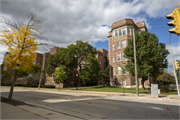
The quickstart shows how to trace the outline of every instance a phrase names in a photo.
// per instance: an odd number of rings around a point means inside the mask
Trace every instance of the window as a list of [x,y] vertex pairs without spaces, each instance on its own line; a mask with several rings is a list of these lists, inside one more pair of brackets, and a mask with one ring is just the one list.
[[54,86],[54,81],[52,81],[52,85]]
[[115,37],[118,37],[118,32],[119,31],[115,30]]
[[38,57],[38,61],[40,61],[40,57]]
[[124,56],[124,52],[123,55],[123,60],[127,60]]
[[116,76],[116,71],[115,70],[116,70],[114,66],[114,76],[115,74]]
[[118,75],[121,75],[122,73],[122,71],[121,67],[118,67]]
[[99,54],[99,58],[101,61],[101,56]]
[[120,49],[120,41],[119,41],[117,42],[116,43],[116,49]]
[[115,55],[113,55],[113,62],[115,62]]
[[128,74],[127,70],[124,70],[124,75],[127,75]]
[[114,50],[114,42],[113,44],[113,52]]
[[122,28],[122,34],[125,35],[126,35],[126,28]]
[[115,38],[115,32],[113,32],[113,38]]
[[131,28],[127,28],[127,34],[130,35],[131,35]]
[[136,81],[134,80],[132,80],[132,85],[136,85]]
[[121,29],[119,29],[119,36],[122,36]]
[[118,53],[117,56],[117,61],[120,61],[121,59],[120,53]]
[[126,40],[123,40],[122,43],[122,48],[125,48],[126,46]]

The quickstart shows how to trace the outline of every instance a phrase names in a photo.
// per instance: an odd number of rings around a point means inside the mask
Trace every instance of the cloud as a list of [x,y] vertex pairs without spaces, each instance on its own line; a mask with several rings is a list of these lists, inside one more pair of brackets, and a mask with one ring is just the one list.
[[[174,61],[179,60],[180,60],[180,54],[179,56],[180,46],[180,42],[179,40],[178,44],[173,44],[171,45],[172,49],[172,50]],[[173,70],[173,64],[171,54],[169,54],[167,57],[169,65],[168,63],[168,67],[167,70],[171,72],[173,72],[174,68]],[[168,45],[167,45],[167,49],[169,50],[170,53],[170,46]]]
[[[166,0],[154,0],[153,2],[146,12],[146,14],[140,19],[141,15],[145,12],[151,1],[145,0],[96,0],[40,0],[8,0],[4,1],[1,1],[1,15],[5,16],[12,19],[21,21],[26,22],[28,21],[27,16],[28,12],[35,12],[39,16],[42,21],[41,26],[49,40],[50,43],[60,47],[65,47],[70,44],[74,43],[77,40],[89,41],[93,45],[99,41],[107,41],[108,31],[110,31],[110,27],[113,23],[122,19],[127,18],[133,19],[135,23],[141,21],[145,21],[147,28],[151,28],[151,26],[148,22],[148,18],[158,18],[163,17],[171,12],[174,8],[178,7],[178,0],[172,0],[174,1]],[[46,52],[42,48],[38,48],[39,51]],[[1,23],[0,25],[0,30],[3,30]]]

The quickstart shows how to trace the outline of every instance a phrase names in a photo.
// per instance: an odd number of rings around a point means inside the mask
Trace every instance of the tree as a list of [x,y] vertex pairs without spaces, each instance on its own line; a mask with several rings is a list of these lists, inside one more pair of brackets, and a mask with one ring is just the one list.
[[123,88],[123,95],[125,93],[124,89],[124,85],[123,81],[125,81],[130,75],[129,76],[126,68],[125,63],[117,65],[120,67],[120,71],[117,72],[121,72],[118,74],[120,74],[118,79],[119,79],[120,82],[121,80],[121,85]]
[[73,69],[76,68],[77,68],[77,60],[74,56],[74,55],[69,52],[68,52],[67,48],[59,48],[58,52],[53,55],[50,55],[48,59],[48,66],[46,70],[47,74],[50,76],[54,75],[52,74],[57,70],[55,69],[61,65],[63,65],[67,67],[67,69],[70,69],[67,71],[72,71],[69,73],[68,74],[72,73]]
[[[163,43],[159,43],[158,39],[155,34],[153,34],[146,32],[142,32],[139,34],[135,33],[136,49],[137,67],[137,69],[138,77],[143,79],[141,81],[142,87],[144,90],[144,81],[148,79],[148,75],[151,74],[151,75],[155,80],[159,74],[161,69],[167,68],[168,64],[167,60],[166,58],[169,53],[169,52],[166,48],[165,44]],[[133,39],[130,39],[127,47],[125,48],[124,53],[124,57],[129,59],[131,60],[126,66],[127,69],[132,76],[135,76],[134,65],[134,52]]]
[[55,83],[59,83],[59,92],[60,90],[60,82],[64,83],[64,82],[68,80],[70,75],[67,74],[70,73],[66,71],[68,70],[67,67],[64,65],[60,65],[58,69],[58,70],[55,71],[54,76],[55,76],[54,79]]
[[12,80],[13,76],[12,72],[8,70],[3,70],[2,68],[1,73],[2,74],[3,74],[2,78],[1,83],[5,84],[9,84]]
[[[86,62],[85,64],[84,60],[86,60],[90,52],[95,58],[95,56],[97,53],[97,52],[96,48],[92,47],[93,46],[88,43],[89,42],[84,42],[79,40],[74,43],[76,44],[71,44],[67,47],[68,51],[68,54],[72,54],[77,60],[77,65],[76,63],[78,70],[79,68],[79,73],[80,73],[82,74],[78,74],[78,83],[76,87],[77,90],[79,86],[79,83],[81,86],[82,82],[82,78],[83,78],[85,77],[79,75],[85,75],[84,74],[84,70],[82,71],[83,67],[83,66],[89,64]],[[87,75],[86,76],[90,75],[86,72]],[[83,74],[81,73],[83,72]]]
[[165,87],[165,83],[174,83],[175,81],[175,79],[173,75],[172,77],[172,73],[162,70],[160,70],[160,73],[157,78],[157,81],[163,82]]
[[108,83],[109,85],[109,75],[110,77],[109,70],[109,65],[104,71],[100,72],[100,78],[105,80],[106,84]]
[[17,74],[18,77],[25,77],[29,75],[30,74],[34,76],[36,74],[40,74],[41,70],[41,66],[39,66],[35,64],[32,66],[32,71],[27,71],[19,70]]
[[4,64],[10,69],[13,69],[14,71],[14,77],[9,94],[8,98],[11,99],[12,97],[14,86],[15,83],[17,79],[17,75],[18,71],[25,71],[27,72],[32,71],[32,66],[33,66],[36,59],[36,51],[38,47],[38,45],[48,45],[45,43],[40,42],[40,40],[42,41],[46,41],[46,37],[44,37],[44,35],[43,31],[39,28],[40,21],[39,17],[35,14],[31,13],[28,15],[29,20],[27,24],[23,23],[24,22],[16,21],[16,23],[13,19],[12,21],[4,17],[3,16],[0,20],[0,23],[3,23],[8,26],[11,27],[11,30],[7,29],[6,28],[0,36],[2,37],[0,40],[0,44],[3,44],[7,46],[10,53],[8,56],[5,56],[5,60]]
[[79,75],[82,80],[83,83],[87,83],[92,81],[98,78],[99,76],[100,66],[98,62],[98,58],[97,58],[91,53],[90,52],[85,60],[84,59],[82,66],[83,64],[81,71],[79,71]]

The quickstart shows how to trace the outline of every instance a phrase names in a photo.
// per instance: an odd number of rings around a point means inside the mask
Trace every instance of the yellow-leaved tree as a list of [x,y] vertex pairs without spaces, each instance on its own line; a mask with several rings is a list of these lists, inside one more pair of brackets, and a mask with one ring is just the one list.
[[43,41],[44,39],[46,42],[46,39],[43,34],[43,32],[39,28],[38,24],[39,26],[40,21],[36,14],[32,13],[31,12],[28,16],[28,18],[30,18],[27,25],[26,25],[22,22],[16,21],[18,22],[10,21],[10,20],[3,17],[0,19],[0,23],[3,23],[11,27],[11,29],[5,29],[0,36],[0,44],[7,46],[8,46],[8,50],[10,54],[9,54],[3,58],[5,58],[4,64],[10,69],[13,69],[14,71],[14,77],[12,82],[11,87],[8,98],[11,99],[12,97],[14,86],[15,83],[17,79],[17,74],[19,70],[24,71],[28,73],[28,72],[32,71],[32,67],[35,63],[36,59],[36,51],[38,47],[38,45],[45,45],[47,46],[48,44],[44,42],[45,43],[40,43],[39,40]]

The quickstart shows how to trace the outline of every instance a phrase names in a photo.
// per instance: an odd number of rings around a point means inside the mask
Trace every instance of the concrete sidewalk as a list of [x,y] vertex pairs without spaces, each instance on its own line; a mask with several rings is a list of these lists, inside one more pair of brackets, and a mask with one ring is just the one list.
[[[91,91],[87,91],[71,90],[60,90],[59,92],[59,89],[52,89],[44,88],[40,88],[40,90],[37,88],[17,87],[13,87],[16,89],[24,89],[29,90],[42,91],[46,91],[50,92],[51,91],[61,93],[72,93],[83,94],[90,95],[105,96],[121,96],[125,98],[135,98],[140,99],[138,98],[143,99],[154,99],[170,101],[170,100],[173,101],[180,101],[180,99],[178,95],[164,95],[160,94],[159,97],[153,97],[149,94],[139,94],[139,96],[138,96],[135,94],[131,93],[127,93],[123,94],[124,93],[110,92],[101,92]],[[7,87],[5,86],[0,86],[3,87]]]
[[81,120],[80,119],[76,117],[70,116],[63,114],[59,113],[49,110],[38,107],[35,107],[27,105],[23,105],[15,106],[2,102],[1,103],[1,120],[4,119],[36,119],[34,120],[39,119],[68,119],[77,119]]

